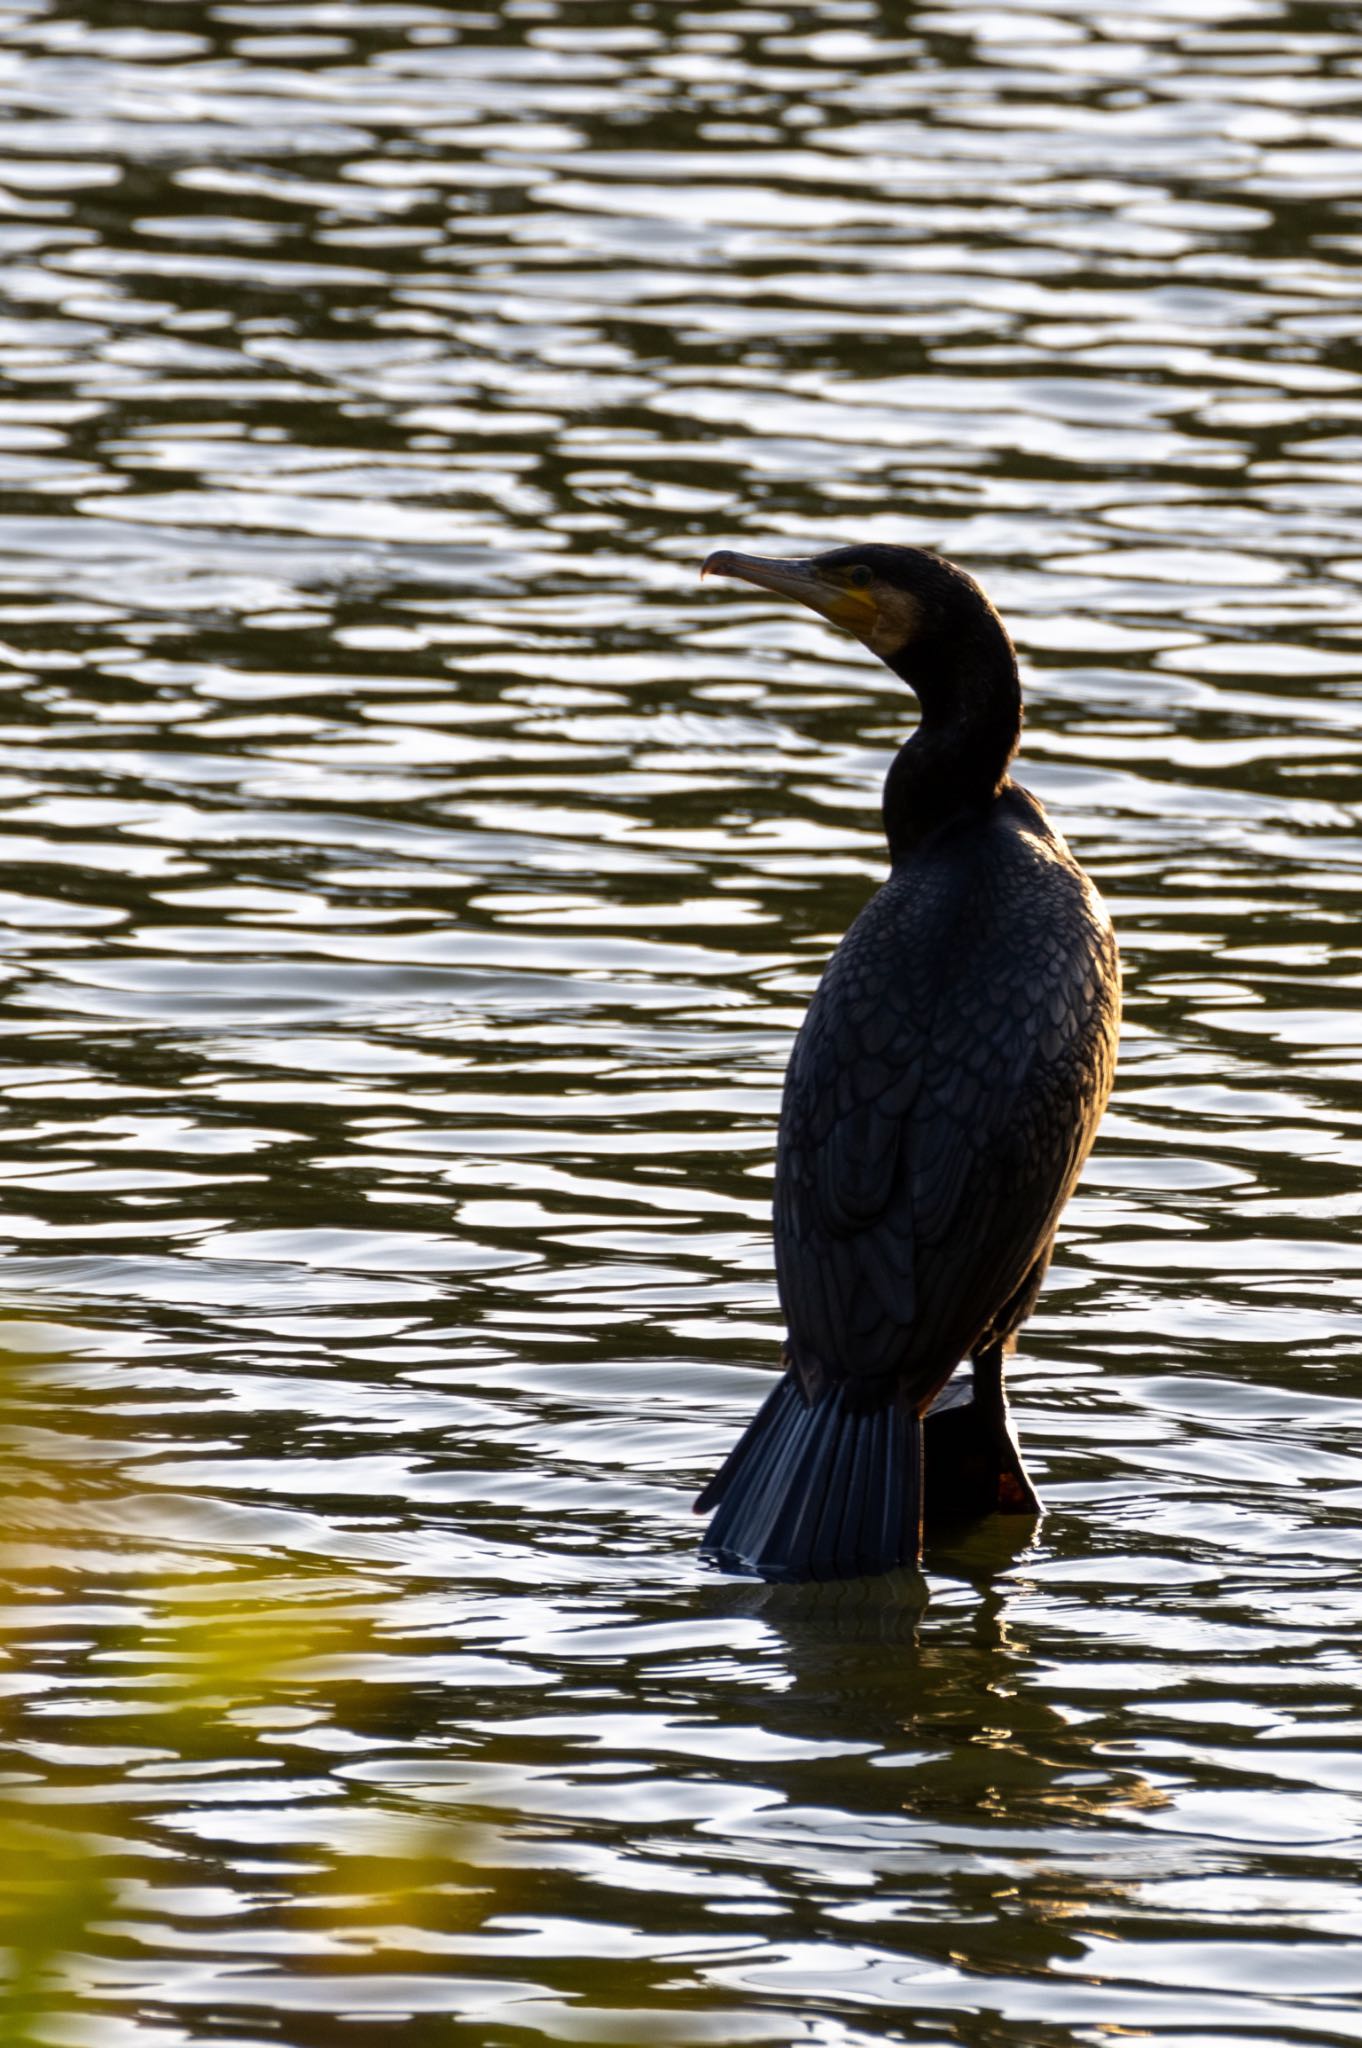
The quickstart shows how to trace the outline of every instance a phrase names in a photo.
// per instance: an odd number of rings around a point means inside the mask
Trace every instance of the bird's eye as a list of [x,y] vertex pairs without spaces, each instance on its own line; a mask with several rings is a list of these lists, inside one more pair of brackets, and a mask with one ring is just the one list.
[[863,588],[868,587],[872,580],[872,570],[867,566],[863,564],[855,566],[851,571],[849,580],[854,587]]

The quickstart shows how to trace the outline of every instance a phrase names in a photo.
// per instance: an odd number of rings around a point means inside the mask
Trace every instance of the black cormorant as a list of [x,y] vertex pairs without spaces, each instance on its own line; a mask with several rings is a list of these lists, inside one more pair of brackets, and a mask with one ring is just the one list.
[[780,1118],[774,1201],[775,1256],[786,1335],[783,1376],[695,1507],[715,1511],[702,1547],[722,1562],[775,1579],[841,1579],[917,1562],[922,1542],[924,1417],[962,1359],[972,1358],[974,1464],[987,1483],[960,1506],[1034,1512],[1039,1505],[1009,1430],[1002,1361],[1039,1293],[1061,1214],[1090,1148],[1112,1083],[1120,1008],[1119,958],[1106,909],[1037,801],[1008,776],[1023,716],[1015,653],[1000,617],[973,579],[949,561],[913,547],[866,544],[789,562],[716,552],[703,568],[798,600],[857,636],[917,694],[921,720],[888,769],[882,808],[892,870],[831,957],[792,1049]]

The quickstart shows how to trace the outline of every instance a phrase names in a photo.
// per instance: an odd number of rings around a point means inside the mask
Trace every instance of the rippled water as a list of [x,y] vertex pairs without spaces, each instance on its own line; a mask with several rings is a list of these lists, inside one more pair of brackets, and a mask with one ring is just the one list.
[[[861,0],[174,5],[8,2],[0,52],[0,328],[4,1298],[13,1317],[3,1707],[13,1824],[67,1830],[101,1890],[66,1945],[54,2040],[319,2044],[400,2025],[407,2039],[1030,2047],[1132,2035],[1189,2048],[1361,2039],[1362,1389],[1360,1382],[1362,483],[1362,40],[1353,10],[1257,0],[883,8]],[[911,708],[900,685],[814,619],[695,576],[710,545],[791,551],[859,538],[939,545],[986,581],[1024,652],[1029,718],[1022,767],[1108,895],[1123,940],[1128,1020],[1116,1097],[1013,1374],[1020,1429],[1049,1511],[1036,1533],[996,1522],[928,1555],[926,1580],[769,1590],[700,1569],[690,1499],[767,1385],[779,1335],[767,1224],[774,1118],[790,1034],[826,953],[882,872],[877,783]]]

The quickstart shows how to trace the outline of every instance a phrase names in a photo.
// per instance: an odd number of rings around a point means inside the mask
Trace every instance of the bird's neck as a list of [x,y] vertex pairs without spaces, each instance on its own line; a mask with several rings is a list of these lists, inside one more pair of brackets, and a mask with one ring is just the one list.
[[883,818],[891,856],[896,861],[910,853],[927,835],[958,814],[987,807],[1006,780],[1008,765],[1020,739],[1022,717],[1021,694],[1015,655],[1004,627],[991,611],[965,634],[927,645],[916,643],[901,657],[888,659],[888,664],[914,690],[922,710],[919,725],[892,762],[884,787]]

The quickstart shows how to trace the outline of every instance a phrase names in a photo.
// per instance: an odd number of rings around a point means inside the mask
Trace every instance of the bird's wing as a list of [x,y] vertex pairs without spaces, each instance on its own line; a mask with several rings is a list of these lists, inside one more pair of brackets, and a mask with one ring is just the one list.
[[925,1400],[1004,1307],[1045,1251],[1092,1138],[1110,1082],[1114,1043],[1115,957],[1109,926],[1073,864],[1030,851],[981,864],[956,860],[894,876],[859,918],[831,963],[799,1035],[785,1085],[776,1183],[776,1257],[792,1356],[809,1386],[850,1379],[902,1385],[914,1400]]

